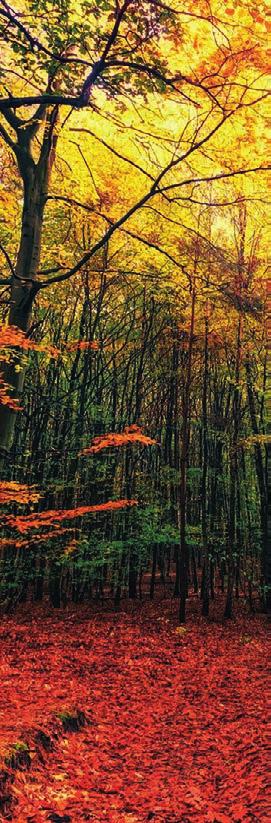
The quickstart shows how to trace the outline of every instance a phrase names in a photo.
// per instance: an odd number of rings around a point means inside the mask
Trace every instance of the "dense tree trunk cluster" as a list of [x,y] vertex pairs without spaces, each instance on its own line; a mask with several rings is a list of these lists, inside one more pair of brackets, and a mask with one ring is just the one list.
[[[152,599],[159,584],[179,598],[179,621],[185,622],[187,596],[200,595],[204,617],[219,586],[225,593],[225,617],[232,617],[234,596],[244,595],[253,610],[257,602],[270,609],[270,409],[268,405],[270,377],[270,332],[264,282],[266,236],[260,224],[265,221],[264,181],[267,170],[263,133],[258,136],[259,113],[264,122],[267,92],[262,80],[265,69],[263,46],[266,23],[264,13],[256,14],[254,6],[220,9],[193,3],[165,4],[155,0],[113,2],[82,3],[27,0],[19,12],[0,0],[0,36],[3,46],[3,67],[0,94],[0,135],[8,171],[3,174],[1,208],[1,320],[35,343],[47,342],[47,355],[41,356],[34,346],[28,362],[21,342],[1,346],[0,393],[0,483],[37,484],[42,496],[30,504],[42,511],[75,510],[124,500],[123,511],[101,510],[67,525],[40,530],[38,522],[25,539],[10,534],[4,509],[1,549],[0,603],[9,608],[25,598],[49,596],[53,606],[95,598],[111,597],[118,609],[122,596],[144,597],[147,586]],[[93,438],[108,433],[120,434],[133,425],[157,443],[129,440],[93,453],[89,448]],[[14,499],[14,516],[22,514],[17,494]],[[12,201],[13,212],[9,221],[5,204]],[[48,346],[59,350],[50,359]],[[16,399],[23,408],[17,415]],[[187,73],[187,54],[192,63]]]
[[[180,324],[175,303],[153,289],[152,280],[143,287],[136,277],[114,276],[106,268],[95,276],[86,268],[81,279],[83,298],[71,290],[66,309],[50,308],[45,312],[36,309],[33,324],[36,336],[50,339],[57,348],[64,341],[98,342],[98,349],[70,343],[58,358],[48,359],[32,351],[25,378],[23,411],[17,416],[14,444],[5,471],[6,479],[23,480],[42,489],[40,509],[70,508],[126,497],[138,499],[138,507],[122,512],[102,513],[66,524],[69,530],[59,534],[50,528],[31,532],[22,543],[2,548],[1,573],[1,601],[9,607],[29,597],[38,600],[49,594],[52,605],[108,598],[119,608],[121,597],[153,597],[157,588],[180,597],[180,621],[184,621],[187,595],[201,597],[203,615],[208,615],[210,601],[219,589],[225,592],[225,616],[232,616],[234,597],[244,596],[252,610],[268,599],[267,497],[265,475],[265,446],[249,437],[263,431],[262,395],[259,384],[259,362],[241,359],[243,316],[234,310],[235,333],[230,340],[215,339],[210,330],[209,306],[203,319],[201,306],[197,307],[196,276],[187,292],[186,321]],[[92,455],[80,455],[96,435],[121,431],[130,424],[139,424],[158,444],[111,447]],[[22,511],[14,504],[14,513]]]

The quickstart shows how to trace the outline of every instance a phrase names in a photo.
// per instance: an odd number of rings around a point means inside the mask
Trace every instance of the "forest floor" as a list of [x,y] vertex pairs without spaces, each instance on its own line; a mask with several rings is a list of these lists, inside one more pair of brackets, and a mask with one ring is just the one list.
[[186,627],[177,627],[177,602],[167,599],[148,603],[126,603],[118,615],[99,606],[99,611],[84,607],[55,611],[31,605],[20,609],[16,615],[3,617],[0,631],[1,657],[0,724],[1,728],[0,819],[26,823],[94,821],[113,823],[231,823],[269,820],[267,788],[268,772],[267,749],[267,674],[268,668],[267,619],[261,615],[249,616],[241,606],[234,621],[223,622],[220,604],[208,622],[191,612]]

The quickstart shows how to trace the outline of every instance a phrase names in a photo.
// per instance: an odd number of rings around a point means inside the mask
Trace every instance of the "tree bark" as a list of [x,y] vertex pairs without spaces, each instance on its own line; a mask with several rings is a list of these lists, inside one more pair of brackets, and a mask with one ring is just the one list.
[[[255,460],[255,464],[260,496],[260,511],[261,533],[262,550],[261,555],[261,571],[263,590],[263,602],[264,606],[271,610],[271,529],[268,522],[268,500],[271,492],[271,477],[269,468],[269,497],[268,496],[268,470],[265,476],[265,469],[262,451],[261,443],[255,443],[254,450]],[[250,362],[247,359],[246,364],[248,402],[253,434],[257,436],[259,432],[253,387]],[[270,459],[267,445],[267,467]]]
[[[37,112],[30,126],[23,128],[17,128],[17,135],[18,141],[14,149],[23,185],[23,204],[20,239],[16,264],[11,283],[11,304],[8,322],[27,333],[31,322],[32,307],[37,291],[37,276],[40,260],[44,211],[47,199],[49,179],[54,157],[57,137],[55,131],[58,112],[56,108],[45,116],[46,117],[39,159],[36,163],[33,158],[33,141],[37,131],[40,127],[40,121],[44,119],[44,111]],[[25,370],[23,366],[19,369],[21,358],[21,350],[16,346],[12,363],[2,365],[2,372],[4,381],[9,384],[11,397],[18,399],[22,395],[24,382]],[[0,453],[4,456],[8,454],[12,445],[17,412],[6,405],[0,405]]]
[[180,623],[184,623],[186,618],[186,602],[188,577],[189,555],[186,539],[186,512],[187,490],[187,466],[189,435],[190,413],[190,396],[193,344],[195,317],[196,290],[194,277],[192,289],[192,294],[191,315],[188,348],[187,371],[183,397],[183,411],[182,433],[180,463],[180,547],[179,556],[180,590],[179,617]]
[[207,526],[207,481],[208,459],[208,438],[207,403],[209,355],[208,350],[208,335],[209,327],[207,314],[206,313],[205,322],[204,355],[203,395],[202,393],[202,534],[203,554],[202,611],[203,616],[208,616],[209,612],[210,573],[210,565]]

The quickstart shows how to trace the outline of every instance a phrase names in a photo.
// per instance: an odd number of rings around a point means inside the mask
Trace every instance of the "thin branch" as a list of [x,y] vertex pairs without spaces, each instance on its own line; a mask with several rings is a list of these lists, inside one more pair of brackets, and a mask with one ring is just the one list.
[[220,173],[216,175],[212,175],[204,177],[198,178],[190,178],[184,181],[183,181],[159,188],[160,193],[188,185],[197,184],[228,178],[235,177],[233,176],[243,175],[260,171],[267,171],[271,169],[271,165],[264,166],[260,166],[254,167],[247,169],[242,169],[225,173]]
[[223,108],[217,99],[208,88],[199,81],[194,81],[190,78],[182,74],[169,78],[166,77],[156,68],[143,63],[131,61],[124,61],[115,59],[117,60],[111,60],[107,62],[106,67],[107,68],[111,66],[114,67],[130,68],[141,73],[144,73],[161,81],[167,86],[170,86],[175,91],[180,94],[189,102],[199,108],[201,104],[199,104],[191,98],[175,85],[177,83],[184,82],[192,86],[201,89],[223,112]]
[[4,9],[0,10],[0,16],[1,16],[8,20],[11,25],[18,28],[18,30],[22,33],[29,44],[33,53],[41,52],[47,55],[52,61],[52,59],[62,64],[71,63],[78,63],[88,65],[90,63],[81,58],[71,58],[60,54],[60,55],[53,52],[49,49],[35,36],[31,34],[31,33],[16,16],[7,3],[3,0],[0,0]]
[[[120,226],[119,229],[132,238],[157,251],[168,258],[175,265],[183,270],[186,275],[187,273],[184,266],[179,262],[168,252],[157,244],[152,241],[142,237],[132,231],[127,229]],[[70,205],[78,206],[84,210],[96,215],[100,217],[106,221],[111,227],[115,227],[115,222],[106,215],[100,211],[92,207],[70,198],[56,195],[57,196],[51,196],[47,199],[52,199],[64,202]]]
[[113,154],[118,158],[134,167],[146,176],[151,180],[154,181],[154,177],[150,174],[138,164],[130,159],[123,155],[111,146],[103,139],[98,136],[92,131],[90,129],[78,127],[74,127],[69,130],[72,132],[86,133],[91,135],[93,137],[104,146]]
[[18,151],[18,145],[14,142],[5,128],[1,123],[0,125],[0,134],[3,138],[7,145],[13,150],[16,155]]
[[94,244],[91,250],[85,253],[82,257],[69,271],[52,278],[46,282],[37,284],[37,291],[57,282],[64,282],[75,274],[102,248],[108,243],[112,235],[119,229],[151,199],[156,195],[161,193],[159,186],[161,181],[169,171],[177,166],[204,144],[216,133],[235,112],[237,110],[233,110],[222,118],[205,137],[195,143],[180,157],[174,159],[160,172],[154,183],[148,191],[123,215],[111,225],[101,238]]
[[8,265],[13,276],[15,276],[15,269],[11,260],[10,256],[8,252],[4,247],[0,241],[0,248],[5,258]]

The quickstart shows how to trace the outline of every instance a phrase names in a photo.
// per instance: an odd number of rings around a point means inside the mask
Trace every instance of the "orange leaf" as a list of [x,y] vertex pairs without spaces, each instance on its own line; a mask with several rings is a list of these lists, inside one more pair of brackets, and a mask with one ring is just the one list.
[[13,481],[8,482],[4,481],[0,483],[0,503],[3,504],[11,502],[26,503],[30,503],[37,502],[41,497],[40,493],[36,491],[36,486],[30,486]]
[[130,444],[139,443],[143,445],[149,445],[156,444],[157,441],[143,434],[141,428],[134,424],[125,428],[122,433],[110,433],[95,437],[92,441],[92,445],[82,450],[79,454],[84,455],[93,454],[110,447],[118,447]]
[[138,501],[134,499],[130,500],[124,499],[113,501],[108,501],[105,503],[89,506],[83,506],[69,510],[49,510],[44,512],[20,516],[14,516],[10,515],[5,517],[5,524],[23,533],[30,529],[53,525],[64,520],[77,518],[89,513],[93,513],[103,511],[112,511],[137,505]]
[[97,351],[99,349],[99,345],[97,341],[92,341],[74,340],[76,341],[72,341],[66,345],[66,349],[67,351],[88,350],[93,350]]

